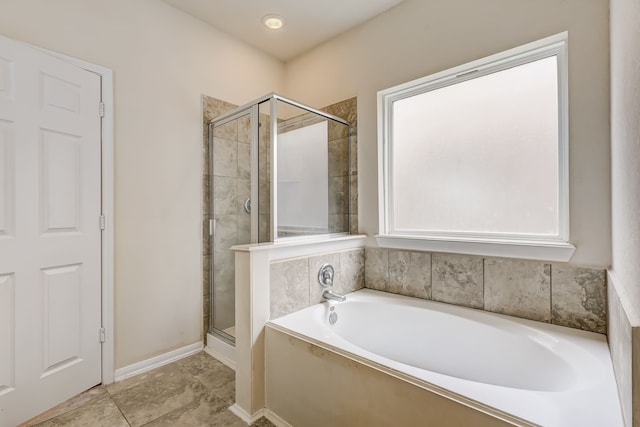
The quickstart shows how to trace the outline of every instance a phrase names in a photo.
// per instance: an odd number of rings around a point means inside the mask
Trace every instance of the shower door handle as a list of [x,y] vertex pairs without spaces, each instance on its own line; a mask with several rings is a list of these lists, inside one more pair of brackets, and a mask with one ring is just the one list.
[[244,201],[244,205],[243,206],[246,213],[249,214],[251,213],[251,200],[252,199],[248,198]]
[[214,236],[215,235],[216,223],[216,219],[210,219],[209,222],[209,234],[210,236]]

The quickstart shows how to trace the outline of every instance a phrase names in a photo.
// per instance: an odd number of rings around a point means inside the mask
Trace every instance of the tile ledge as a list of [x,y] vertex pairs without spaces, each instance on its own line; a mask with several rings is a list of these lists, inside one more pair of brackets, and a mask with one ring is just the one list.
[[325,252],[339,251],[366,247],[365,246],[366,235],[343,235],[333,237],[322,236],[321,238],[299,239],[293,239],[284,241],[232,246],[230,249],[236,252],[245,252],[252,253],[265,252],[269,254],[269,259],[272,260],[284,259],[296,256],[305,256]]

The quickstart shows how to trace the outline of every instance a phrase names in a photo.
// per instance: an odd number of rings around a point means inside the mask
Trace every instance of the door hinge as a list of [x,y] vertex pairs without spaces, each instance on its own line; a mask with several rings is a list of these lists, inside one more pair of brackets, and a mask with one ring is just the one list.
[[209,234],[210,236],[214,236],[215,235],[216,221],[215,219],[210,219],[209,222]]
[[105,117],[105,104],[102,102],[100,102],[99,105],[99,116],[101,117]]
[[105,230],[106,226],[106,218],[104,215],[100,215],[99,220],[100,231],[101,230]]
[[104,343],[106,340],[106,335],[105,328],[100,328],[99,331],[99,337],[100,343]]

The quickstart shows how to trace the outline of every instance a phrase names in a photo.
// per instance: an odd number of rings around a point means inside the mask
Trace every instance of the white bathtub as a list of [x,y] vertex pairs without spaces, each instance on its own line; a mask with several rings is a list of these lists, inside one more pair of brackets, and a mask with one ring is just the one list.
[[[270,326],[308,341],[486,412],[506,415],[505,419],[520,424],[537,424],[545,426],[623,426],[617,391],[607,344],[604,336],[568,328],[434,302],[369,290],[362,290],[348,295],[347,301],[342,303],[322,303],[269,322]],[[337,321],[333,325],[328,321],[331,313],[337,313]]]

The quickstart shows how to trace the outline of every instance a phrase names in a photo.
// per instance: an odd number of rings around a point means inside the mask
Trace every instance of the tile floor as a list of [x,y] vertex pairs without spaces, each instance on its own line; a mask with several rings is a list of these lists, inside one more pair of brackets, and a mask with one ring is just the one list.
[[[174,427],[213,426],[246,427],[245,423],[228,410],[235,400],[235,372],[204,352],[197,354],[120,382],[105,386],[97,386],[55,407],[20,426],[54,427],[58,426],[77,427],[153,427],[170,426]],[[263,418],[252,427],[274,427],[269,421]]]

